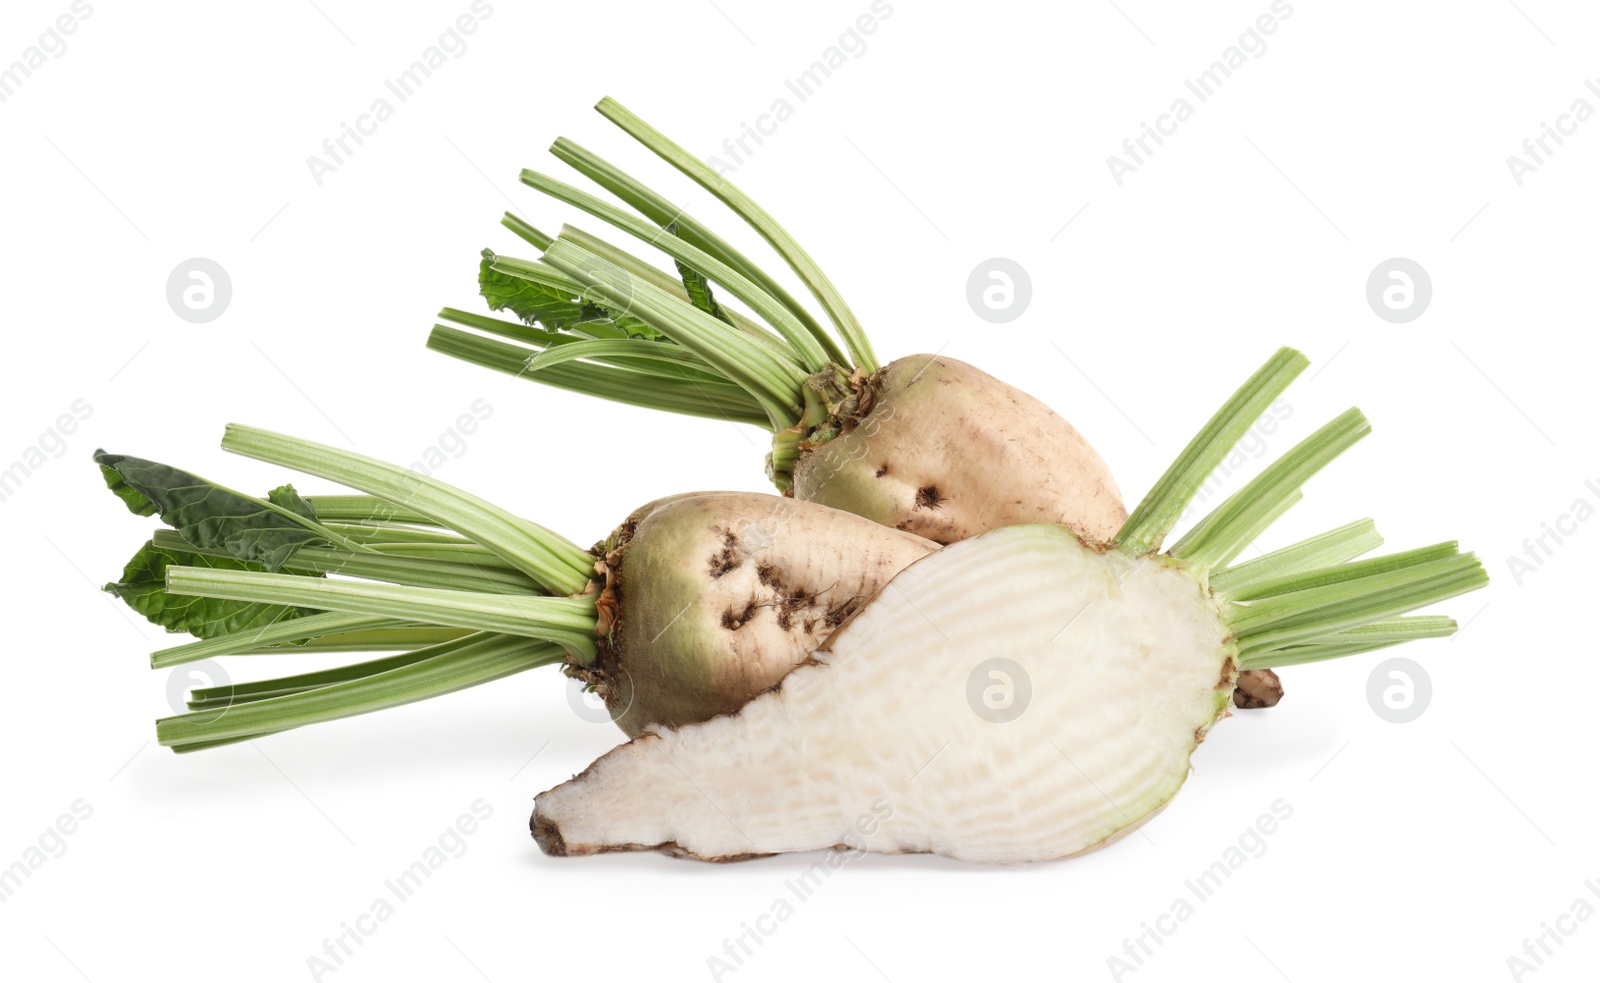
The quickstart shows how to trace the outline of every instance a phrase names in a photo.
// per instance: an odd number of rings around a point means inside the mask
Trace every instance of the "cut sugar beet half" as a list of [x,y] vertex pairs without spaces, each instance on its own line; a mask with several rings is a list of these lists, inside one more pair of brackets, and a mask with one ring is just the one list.
[[1291,361],[1281,352],[1216,415],[1136,510],[1110,550],[1089,547],[1058,525],[1026,525],[991,531],[915,561],[837,631],[813,660],[736,713],[684,728],[651,730],[599,759],[587,772],[537,797],[531,831],[545,852],[564,856],[649,848],[706,861],[842,847],[877,852],[931,852],[969,861],[1009,863],[1066,857],[1112,842],[1170,802],[1189,774],[1191,754],[1231,702],[1239,670],[1332,659],[1455,631],[1451,618],[1407,613],[1487,584],[1482,564],[1450,543],[1349,563],[1375,536],[1368,521],[1351,524],[1229,569],[1222,566],[1297,499],[1303,482],[1367,432],[1365,418],[1351,409],[1292,449],[1163,554],[1157,545],[1221,457],[1293,375]]

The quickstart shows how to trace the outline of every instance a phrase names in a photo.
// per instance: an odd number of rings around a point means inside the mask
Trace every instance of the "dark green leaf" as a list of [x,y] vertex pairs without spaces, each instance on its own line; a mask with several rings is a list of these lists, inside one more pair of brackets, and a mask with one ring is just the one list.
[[287,619],[315,613],[309,609],[288,606],[173,595],[166,591],[166,569],[172,565],[259,571],[264,568],[259,564],[241,562],[231,558],[192,553],[176,553],[149,543],[145,544],[127,564],[119,582],[106,585],[104,589],[117,596],[136,612],[170,631],[191,633],[200,639],[263,627]]
[[309,501],[300,496],[291,484],[286,484],[268,492],[267,499],[270,503],[314,522],[318,521],[314,508]]
[[[135,515],[144,516],[155,515],[157,506],[148,498],[124,481],[117,471],[102,464],[100,468],[108,488],[121,499]],[[95,457],[97,461],[106,452],[97,449]]]
[[108,485],[138,514],[151,514],[134,507],[136,494],[194,547],[225,550],[239,560],[260,563],[267,571],[276,571],[299,547],[327,540],[316,528],[309,528],[284,512],[315,522],[315,510],[288,485],[272,491],[267,500],[251,498],[213,484],[193,474],[148,460],[98,451],[94,457],[103,469],[120,479],[113,485],[108,474]]

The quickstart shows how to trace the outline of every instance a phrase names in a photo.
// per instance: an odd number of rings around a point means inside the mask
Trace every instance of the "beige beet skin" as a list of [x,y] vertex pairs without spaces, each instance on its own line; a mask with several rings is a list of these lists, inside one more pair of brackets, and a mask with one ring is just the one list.
[[664,499],[641,508],[618,533],[625,542],[608,556],[618,618],[603,647],[593,681],[617,724],[632,737],[651,725],[682,726],[735,710],[775,685],[901,569],[938,548],[934,543],[834,509],[766,494],[706,491]]
[[893,361],[870,381],[875,390],[870,411],[843,434],[802,454],[794,467],[792,495],[799,499],[835,507],[946,545],[1001,526],[1050,522],[1070,528],[1087,546],[1108,544],[1128,516],[1117,487],[1105,463],[1074,427],[1042,402],[968,364],[947,357],[918,355]]

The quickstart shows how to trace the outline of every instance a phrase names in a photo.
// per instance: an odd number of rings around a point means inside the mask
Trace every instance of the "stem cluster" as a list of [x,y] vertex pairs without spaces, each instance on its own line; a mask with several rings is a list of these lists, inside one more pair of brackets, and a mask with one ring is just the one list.
[[[508,212],[501,223],[541,253],[537,261],[487,254],[479,284],[494,310],[510,309],[522,323],[473,315],[449,307],[441,311],[428,347],[477,365],[637,406],[756,425],[780,436],[800,428],[812,433],[805,388],[807,378],[823,371],[874,373],[880,365],[857,318],[819,265],[772,216],[722,176],[609,97],[595,107],[607,119],[726,205],[774,249],[826,314],[826,326],[769,273],[670,199],[568,138],[557,139],[550,153],[613,196],[620,205],[533,170],[522,171],[521,182],[667,255],[678,271],[676,276],[596,236],[566,225],[553,237]],[[793,454],[775,452],[768,470],[780,490],[788,488]],[[712,284],[747,307],[749,314],[721,305],[712,294]]]
[[[179,751],[198,750],[442,695],[541,665],[590,663],[597,653],[594,559],[590,553],[551,531],[432,478],[355,453],[248,427],[230,426],[222,443],[227,450],[330,479],[366,494],[304,499],[309,516],[295,512],[311,528],[328,532],[298,545],[270,571],[256,564],[206,562],[232,559],[228,550],[192,543],[177,531],[157,530],[148,547],[178,560],[166,566],[164,592],[171,597],[258,605],[282,612],[278,620],[156,651],[150,661],[157,669],[221,656],[317,652],[397,652],[345,666],[247,683],[195,690],[189,712],[159,720],[158,741]],[[231,493],[200,498],[239,513],[266,502]],[[203,480],[167,469],[187,483]]]
[[[1449,617],[1401,615],[1487,585],[1488,575],[1475,555],[1460,553],[1455,541],[1352,563],[1383,542],[1370,519],[1357,521],[1231,567],[1237,555],[1301,498],[1303,484],[1372,430],[1361,411],[1352,407],[1300,442],[1198,522],[1166,554],[1189,565],[1223,601],[1243,669],[1263,669],[1345,656],[1424,638],[1444,637],[1457,630]],[[1244,433],[1309,363],[1301,353],[1283,347],[1231,397],[1194,438],[1130,516],[1117,538],[1118,548],[1132,556],[1156,552],[1209,474],[1219,465]]]

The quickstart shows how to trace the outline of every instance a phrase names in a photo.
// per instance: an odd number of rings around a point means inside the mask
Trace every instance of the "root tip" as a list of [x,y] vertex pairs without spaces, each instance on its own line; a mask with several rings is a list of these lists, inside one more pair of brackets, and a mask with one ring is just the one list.
[[554,857],[563,857],[569,855],[568,847],[557,823],[540,813],[537,806],[530,820],[530,830],[535,841],[544,854]]
[[1272,669],[1248,670],[1239,673],[1233,696],[1234,705],[1241,709],[1259,709],[1273,707],[1283,698],[1284,690],[1281,681]]

